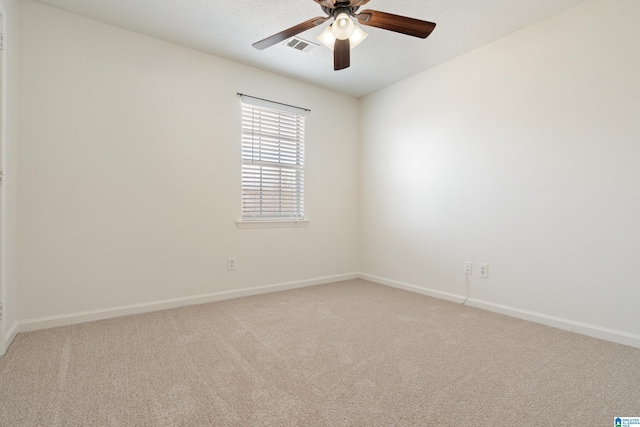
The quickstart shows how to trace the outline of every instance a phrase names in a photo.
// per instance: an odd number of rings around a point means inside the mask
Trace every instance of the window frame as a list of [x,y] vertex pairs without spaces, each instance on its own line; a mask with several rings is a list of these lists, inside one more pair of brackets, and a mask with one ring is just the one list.
[[240,219],[236,221],[238,228],[293,227],[303,227],[308,225],[309,221],[305,216],[305,122],[307,110],[257,98],[242,96],[241,131],[241,206]]

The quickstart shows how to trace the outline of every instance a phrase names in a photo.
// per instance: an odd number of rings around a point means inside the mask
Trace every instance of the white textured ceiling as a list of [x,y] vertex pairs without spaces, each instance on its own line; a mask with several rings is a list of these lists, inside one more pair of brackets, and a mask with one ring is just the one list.
[[[255,42],[313,17],[324,15],[317,3],[311,0],[39,0],[44,3],[107,23],[308,82],[354,96],[360,97],[486,44],[585,1],[578,0],[372,0],[362,9],[372,9],[421,19],[437,23],[437,27],[430,37],[424,40],[370,27],[363,27],[370,37],[352,51],[351,68],[334,72],[332,52],[324,46],[306,54],[278,44],[261,52],[250,45]],[[299,36],[313,41],[329,22],[319,27],[303,33]]]

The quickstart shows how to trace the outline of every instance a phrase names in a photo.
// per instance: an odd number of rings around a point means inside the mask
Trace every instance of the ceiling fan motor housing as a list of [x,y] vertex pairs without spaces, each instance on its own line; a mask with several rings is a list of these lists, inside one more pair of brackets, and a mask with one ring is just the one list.
[[359,8],[359,6],[351,7],[349,6],[350,2],[337,2],[334,8],[329,8],[325,6],[321,6],[322,9],[326,14],[335,18],[341,13],[345,13],[350,16],[354,16]]

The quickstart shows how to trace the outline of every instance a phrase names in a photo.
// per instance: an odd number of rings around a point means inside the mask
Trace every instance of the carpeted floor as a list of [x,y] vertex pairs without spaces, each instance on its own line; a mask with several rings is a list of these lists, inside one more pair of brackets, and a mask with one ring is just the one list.
[[17,337],[0,364],[0,426],[479,426],[612,426],[615,416],[640,416],[640,350],[595,339],[355,279],[338,283],[22,334]]

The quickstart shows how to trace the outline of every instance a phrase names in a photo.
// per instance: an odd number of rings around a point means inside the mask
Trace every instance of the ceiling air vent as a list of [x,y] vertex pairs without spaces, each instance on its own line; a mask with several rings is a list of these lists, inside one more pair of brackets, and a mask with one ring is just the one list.
[[303,52],[308,53],[315,49],[319,45],[310,41],[302,39],[297,37],[293,37],[285,42],[284,45],[296,50]]

